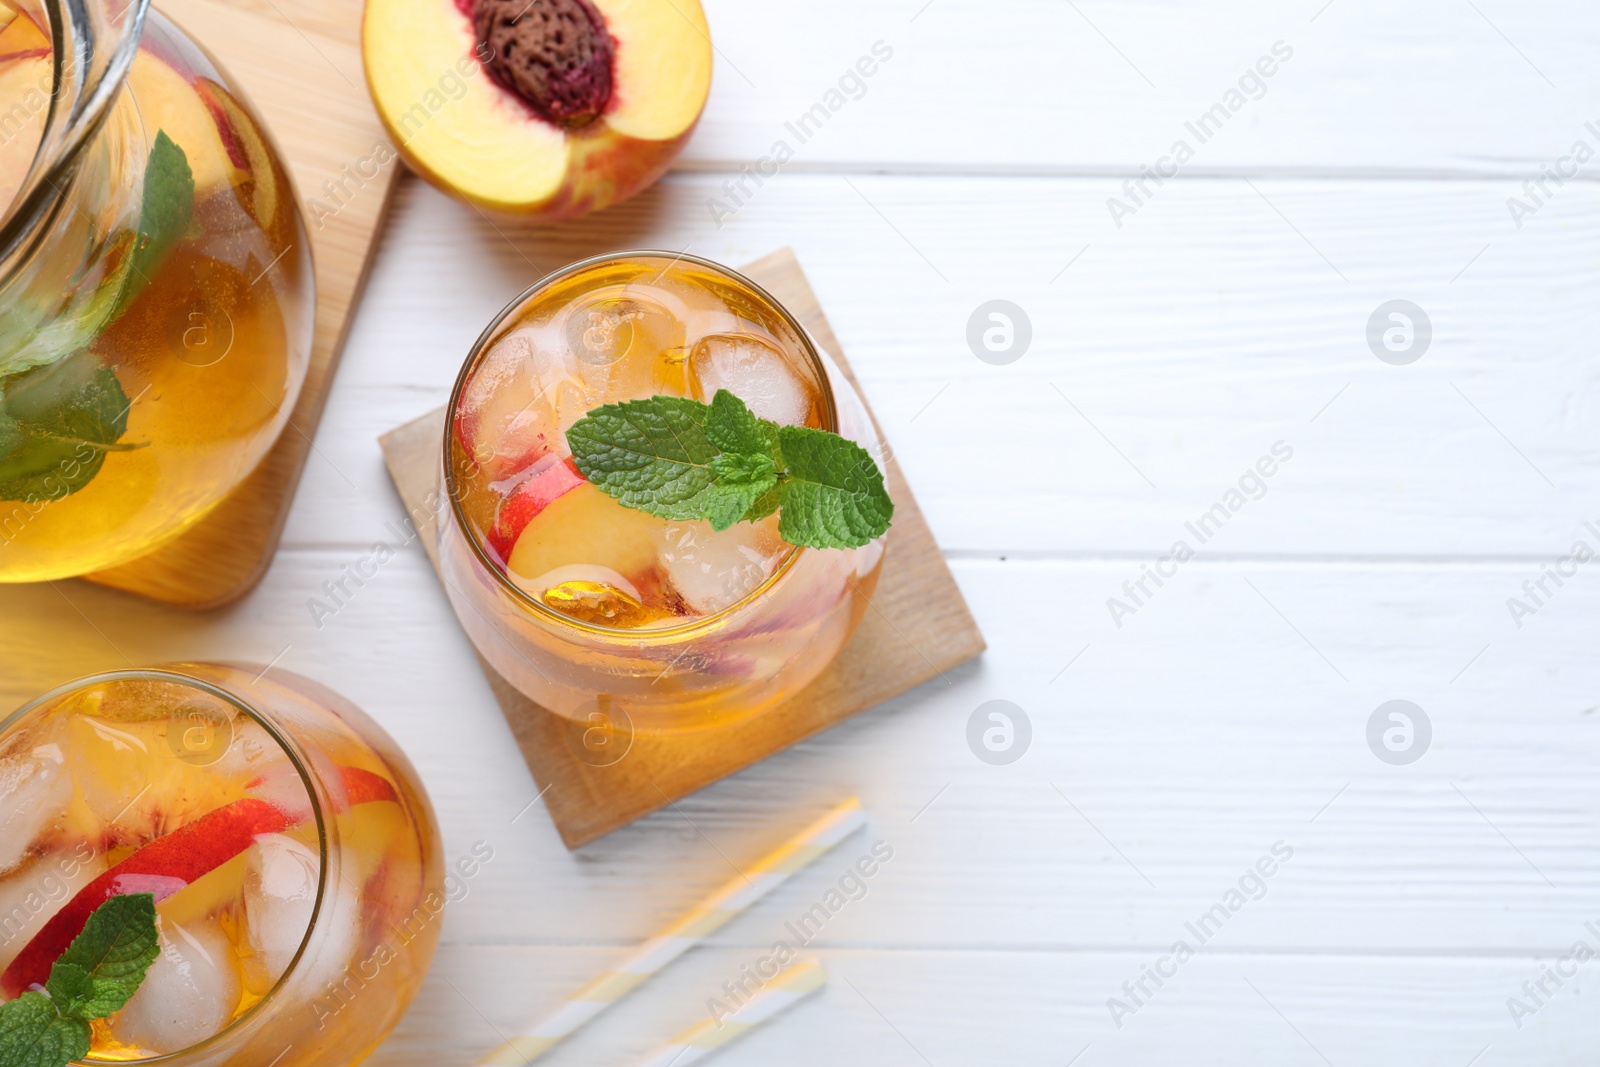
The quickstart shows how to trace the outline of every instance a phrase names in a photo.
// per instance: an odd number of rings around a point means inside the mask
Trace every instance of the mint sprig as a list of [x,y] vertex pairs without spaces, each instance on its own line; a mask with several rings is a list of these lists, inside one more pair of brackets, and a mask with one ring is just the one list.
[[0,1007],[0,1061],[15,1067],[59,1067],[86,1056],[90,1049],[90,1033],[88,1023],[81,1019],[61,1016],[50,999],[41,992],[28,992]]
[[53,965],[43,993],[32,990],[0,1006],[0,1063],[10,1067],[61,1067],[87,1056],[90,1050],[90,1022],[116,1013],[134,996],[160,949],[153,894],[112,896],[91,914],[83,929]]
[[102,365],[92,351],[85,349],[53,364],[33,369],[6,381],[4,395],[0,397],[0,500],[44,501],[61,499],[85,487],[100,471],[109,453],[140,448],[141,444],[121,443],[132,404],[113,370]]
[[86,302],[39,329],[25,306],[0,315],[0,500],[54,501],[83,489],[99,474],[108,453],[142,446],[118,443],[126,430],[131,403],[114,370],[103,365],[92,349],[95,338],[120,317],[149,284],[170,252],[191,232],[196,184],[184,150],[162,130],[158,130],[147,159],[137,231],[125,250],[127,264],[118,283],[105,283]]
[[185,151],[162,130],[158,130],[146,162],[137,242],[131,257],[131,269],[126,279],[116,313],[120,314],[152,279],[164,259],[188,232],[194,209],[195,182]]
[[589,481],[627,507],[672,520],[706,519],[719,532],[740,521],[756,521],[779,511],[779,532],[792,545],[816,548],[858,548],[887,532],[894,512],[881,470],[865,448],[839,435],[806,427],[784,426],[757,417],[735,394],[720,389],[709,405],[681,397],[659,396],[603,406],[588,413],[566,432],[577,468]]

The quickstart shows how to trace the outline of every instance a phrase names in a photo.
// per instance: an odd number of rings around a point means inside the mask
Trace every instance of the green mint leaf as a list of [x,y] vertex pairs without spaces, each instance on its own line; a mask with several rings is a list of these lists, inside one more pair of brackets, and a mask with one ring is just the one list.
[[7,353],[0,361],[0,500],[55,501],[81,490],[99,474],[107,453],[140,446],[118,444],[126,428],[130,402],[114,371],[102,365],[90,349],[96,337],[136,299],[170,252],[189,232],[193,217],[195,183],[185,152],[163,131],[158,131],[146,162],[141,212],[120,282],[103,282],[91,298],[41,327],[20,307],[0,316],[0,345]]
[[15,999],[0,1005],[0,1062],[9,1067],[63,1067],[72,1061],[84,1058],[90,1051],[90,1032],[88,1024],[80,1019],[62,1017],[50,999],[38,992],[26,992]]
[[45,988],[60,1014],[87,1019],[103,1018],[121,1009],[137,990],[159,951],[159,936],[152,893],[114,896],[93,911],[82,931],[55,962]]
[[779,509],[781,502],[782,481],[781,477],[773,486],[754,501],[743,517],[742,521],[755,522],[767,518]]
[[718,479],[710,463],[721,451],[707,440],[705,429],[709,406],[684,398],[659,396],[603,406],[588,413],[566,432],[576,466],[588,480],[627,507],[675,521],[705,518],[707,489]]
[[50,364],[87,348],[133,302],[175,245],[190,233],[193,223],[194,181],[184,150],[159,130],[146,162],[140,217],[135,231],[122,230],[113,235],[95,267],[110,267],[110,277],[97,270],[79,275],[80,288],[69,282],[63,293],[55,294],[45,301],[20,299],[0,310],[0,379]]
[[803,427],[782,427],[754,415],[740,398],[720,389],[710,405],[679,397],[659,396],[596,408],[566,432],[577,468],[590,482],[627,507],[672,520],[706,520],[719,532],[740,521],[757,521],[780,511],[779,532],[792,545],[820,548],[855,548],[867,544],[887,531],[894,510],[881,471],[866,449],[839,435]]
[[718,480],[707,490],[705,516],[716,531],[724,530],[743,519],[757,501],[778,485],[778,473],[772,456],[764,454],[723,453],[713,458],[710,465]]
[[110,323],[126,286],[127,266],[136,237],[125,231],[114,240],[122,249],[110,255],[121,255],[123,264],[117,277],[110,280],[96,279],[94,291],[88,294],[64,293],[49,306],[41,306],[38,301],[20,300],[0,312],[0,379],[48,364],[89,347]]
[[838,435],[804,427],[785,426],[778,431],[787,477],[781,486],[779,532],[789,543],[818,548],[857,548],[887,532],[894,509],[881,472],[869,453],[856,443]]
[[131,403],[114,371],[102,365],[93,352],[84,350],[66,359],[0,381],[0,500],[56,501],[82,489],[99,473],[108,452],[129,450],[141,446],[118,443],[126,429]]
[[118,313],[132,302],[155,275],[161,263],[187,232],[193,213],[195,185],[186,154],[163,130],[158,130],[146,163],[141,211],[138,227],[138,240],[131,258],[131,268],[121,295]]
[[751,455],[761,454],[776,458],[778,425],[758,418],[739,397],[724,389],[719,389],[713,398],[705,423],[705,433],[708,441],[723,452]]
[[744,487],[758,487],[756,496],[764,492],[777,481],[777,467],[774,459],[769,453],[746,454],[731,452],[725,452],[712,458],[709,465],[720,484]]
[[117,1012],[127,1002],[119,984],[96,980],[90,972],[75,964],[63,964],[58,961],[52,968],[48,981],[47,989],[58,1012],[65,1016],[83,1019],[101,1018]]

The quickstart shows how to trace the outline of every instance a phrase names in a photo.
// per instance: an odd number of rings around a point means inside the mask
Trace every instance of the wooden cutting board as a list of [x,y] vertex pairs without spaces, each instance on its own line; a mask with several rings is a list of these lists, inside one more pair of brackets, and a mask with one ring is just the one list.
[[[682,738],[625,737],[626,754],[610,766],[595,766],[579,757],[583,727],[548,712],[519,693],[480,656],[480,662],[566,845],[573,849],[863,711],[935,679],[984,651],[985,642],[890,449],[886,477],[896,509],[880,581],[862,625],[832,664],[815,682],[787,703],[752,719]],[[390,474],[436,568],[437,531],[429,501],[436,498],[445,412],[441,408],[385,435],[381,442]],[[855,377],[792,251],[782,250],[742,269],[792,311],[855,384]]]
[[[146,558],[88,576],[91,581],[190,609],[218,608],[248,593],[264,575],[274,555],[325,404],[353,310],[365,282],[376,235],[401,166],[390,147],[375,158],[375,151],[389,143],[366,90],[359,46],[362,0],[163,0],[157,6],[216,57],[262,117],[292,174],[306,217],[316,269],[317,300],[314,342],[304,387],[280,440],[248,479],[199,524]],[[390,160],[369,180],[358,175],[379,159]],[[341,183],[336,198],[324,188],[330,180]]]

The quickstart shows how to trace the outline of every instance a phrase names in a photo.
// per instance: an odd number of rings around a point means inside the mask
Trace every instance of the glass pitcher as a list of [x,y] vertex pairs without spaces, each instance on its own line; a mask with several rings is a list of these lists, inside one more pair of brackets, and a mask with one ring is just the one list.
[[2,582],[51,580],[109,568],[143,556],[199,521],[255,468],[283,430],[304,380],[312,339],[314,296],[311,250],[289,178],[257,116],[208,55],[143,0],[0,0],[0,575]]

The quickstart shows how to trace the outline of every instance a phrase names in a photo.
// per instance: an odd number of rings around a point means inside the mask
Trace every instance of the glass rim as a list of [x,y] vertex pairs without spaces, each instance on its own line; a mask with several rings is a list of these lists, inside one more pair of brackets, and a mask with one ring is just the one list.
[[[128,0],[124,18],[108,48],[93,39],[101,31],[92,24],[85,0],[40,0],[50,22],[52,83],[49,106],[37,150],[11,203],[0,205],[0,285],[5,285],[50,231],[49,220],[66,198],[60,191],[84,151],[101,128],[127,76],[140,43],[152,0]],[[80,82],[72,101],[65,100],[69,54],[80,63]],[[103,69],[92,68],[99,54],[108,54]]]
[[671,261],[659,274],[684,261],[705,268],[746,287],[778,314],[800,340],[801,354],[817,377],[822,404],[824,429],[837,432],[838,407],[826,364],[810,333],[788,308],[765,288],[742,273],[720,263],[689,253],[658,249],[635,249],[603,253],[581,259],[543,276],[506,304],[474,341],[458,375],[447,404],[441,451],[444,481],[454,524],[475,556],[506,595],[540,619],[565,630],[644,643],[683,638],[717,626],[752,603],[764,599],[810,549],[794,545],[777,567],[755,588],[735,602],[715,612],[669,626],[632,629],[603,626],[577,620],[553,610],[513,583],[503,567],[492,559],[468,525],[459,499],[456,475],[450,459],[455,413],[468,380],[502,324],[538,293],[579,272],[611,263],[640,258],[663,258]]
[[[211,1049],[242,1028],[275,1001],[297,970],[321,916],[328,892],[329,840],[324,809],[308,762],[294,743],[265,712],[260,711],[249,701],[212,682],[184,673],[182,668],[192,664],[174,664],[148,668],[128,668],[99,672],[62,684],[29,701],[0,720],[0,741],[29,714],[74,692],[107,683],[121,681],[161,681],[195,689],[229,704],[263,728],[289,759],[305,786],[317,830],[319,867],[317,896],[298,949],[280,976],[260,999],[214,1034],[186,1048],[149,1057],[120,1060],[88,1058],[71,1062],[82,1067],[113,1063],[143,1066],[165,1064]],[[191,666],[229,666],[222,664],[195,664]]]

